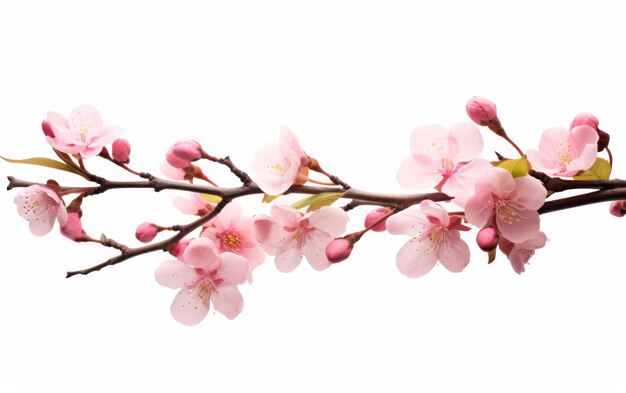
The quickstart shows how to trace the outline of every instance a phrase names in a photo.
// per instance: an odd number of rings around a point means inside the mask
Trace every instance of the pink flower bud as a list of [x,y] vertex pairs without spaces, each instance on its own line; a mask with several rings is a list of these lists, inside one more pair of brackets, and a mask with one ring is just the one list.
[[137,227],[135,235],[138,240],[144,243],[148,243],[154,239],[159,231],[157,226],[155,224],[146,222],[142,224]]
[[499,236],[495,228],[491,227],[485,227],[480,230],[477,235],[476,240],[478,245],[483,251],[488,252],[494,249],[498,244],[499,240]]
[[200,144],[192,140],[184,140],[175,143],[170,149],[173,155],[182,160],[189,162],[195,161],[199,159],[203,156],[203,152]]
[[82,223],[80,217],[80,212],[68,212],[68,220],[66,224],[61,227],[61,231],[62,235],[72,240],[78,240],[82,239],[83,235]]
[[625,204],[624,204],[626,201],[613,201],[610,206],[610,213],[615,216],[618,217],[623,217],[626,213]]
[[577,114],[575,118],[572,121],[570,125],[570,130],[577,126],[583,125],[587,125],[595,129],[598,129],[599,122],[597,118],[593,115],[585,112],[580,112],[582,113]]
[[353,247],[350,241],[344,238],[335,239],[329,243],[325,250],[326,255],[330,263],[335,263],[340,262],[346,259],[350,256]]
[[497,113],[495,104],[490,101],[484,97],[474,96],[467,102],[466,106],[466,110],[468,115],[472,121],[479,125],[483,126],[487,126],[491,123],[497,119]]
[[[377,208],[369,213],[366,217],[364,224],[366,228],[368,228],[375,223],[384,217],[389,214],[390,210],[386,208]],[[381,232],[386,230],[386,217],[385,219],[371,228],[372,231]]]
[[112,156],[115,162],[126,164],[130,162],[129,157],[131,150],[129,142],[126,140],[121,138],[114,141],[112,145]]
[[180,169],[184,169],[190,166],[190,162],[179,158],[175,155],[173,153],[170,149],[166,154],[166,159],[167,163],[171,165],[172,167]]
[[173,256],[177,258],[180,258],[186,249],[192,239],[184,239],[175,244],[169,249],[169,253]]
[[45,135],[51,138],[55,138],[55,135],[50,124],[47,120],[43,120],[45,121],[42,121],[42,129]]

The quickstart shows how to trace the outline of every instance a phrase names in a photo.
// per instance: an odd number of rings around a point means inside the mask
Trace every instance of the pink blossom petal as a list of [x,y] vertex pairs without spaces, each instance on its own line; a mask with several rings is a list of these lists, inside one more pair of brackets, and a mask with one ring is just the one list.
[[490,171],[485,174],[487,181],[491,186],[492,193],[501,198],[508,199],[516,188],[516,184],[511,174],[507,171],[501,168],[497,168],[493,167]]
[[567,166],[566,174],[561,175],[564,176],[572,176],[576,175],[580,171],[584,171],[590,168],[595,163],[597,156],[597,144],[591,144],[585,146],[581,153],[579,157],[571,161]]
[[275,259],[275,263],[278,270],[285,273],[293,271],[300,263],[303,255],[302,249],[298,247],[298,243],[295,238],[291,237],[285,241],[278,247]]
[[587,125],[580,125],[571,129],[570,134],[570,139],[575,148],[577,152],[582,152],[587,145],[591,145],[595,147],[597,153],[597,144],[599,137],[597,131],[593,128]]
[[184,170],[174,167],[165,161],[160,164],[160,169],[163,174],[169,178],[175,180],[183,180],[185,176],[185,174]]
[[399,251],[396,258],[396,264],[400,272],[409,277],[414,278],[422,276],[427,273],[436,265],[437,257],[432,251],[430,244],[427,240],[421,240],[417,238],[411,238]]
[[236,285],[221,285],[218,289],[213,291],[211,297],[215,310],[221,313],[231,320],[240,314],[243,308],[243,298]]
[[220,254],[221,263],[217,272],[216,278],[221,279],[227,284],[241,284],[245,282],[249,270],[248,261],[242,256],[229,252]]
[[107,145],[115,141],[120,135],[123,131],[121,127],[109,125],[102,127],[98,135],[93,136],[89,141],[89,144],[93,145],[97,145],[100,147]]
[[397,175],[397,179],[400,184],[407,187],[416,188],[430,188],[436,186],[443,178],[441,173],[434,160],[426,154],[417,154],[406,157],[401,163]]
[[325,232],[334,238],[344,233],[345,232],[347,223],[349,218],[346,212],[341,208],[330,206],[325,206],[315,211],[308,217],[310,225],[320,230]]
[[404,235],[413,236],[415,235],[428,225],[430,225],[424,213],[415,209],[406,209],[408,210],[401,211],[391,216],[387,220],[386,225],[388,232],[394,235]]
[[296,153],[296,154],[300,159],[300,166],[304,167],[308,166],[310,160],[303,150],[297,138],[293,132],[289,127],[283,126],[280,131],[279,144],[284,145]]
[[299,220],[302,216],[302,213],[298,210],[286,205],[273,205],[271,209],[271,213],[273,217],[277,220],[280,225],[291,227],[297,227]]
[[207,207],[203,204],[198,203],[197,199],[193,198],[194,197],[188,198],[177,196],[173,198],[173,203],[175,207],[183,213],[186,214],[194,215],[198,213],[198,211],[206,208]]
[[539,146],[539,150],[542,155],[552,155],[556,152],[560,151],[563,147],[569,143],[570,133],[567,129],[559,127],[554,127],[556,128],[551,128],[543,132],[540,142]]
[[531,165],[533,169],[543,172],[548,173],[554,173],[558,171],[556,163],[538,151],[533,149],[529,149],[526,154],[527,158]]
[[439,252],[438,255],[440,261],[450,272],[461,272],[468,264],[470,260],[470,251],[468,246],[460,237],[459,232],[455,231],[453,232],[448,232],[446,236],[446,241]]
[[327,268],[331,265],[326,255],[325,250],[329,243],[335,238],[318,230],[313,230],[303,248],[306,259],[315,270],[321,271]]
[[191,288],[184,288],[179,291],[171,305],[170,310],[173,317],[182,324],[190,326],[195,325],[202,321],[208,313],[209,309],[209,302],[198,296],[197,288],[193,287]]
[[222,210],[211,222],[215,225],[218,231],[222,231],[232,229],[236,224],[243,213],[243,209],[241,205],[236,202],[229,202]]
[[214,243],[210,239],[203,237],[191,240],[182,257],[183,261],[191,266],[200,268],[206,271],[216,270],[220,264],[219,253]]
[[247,259],[249,266],[249,270],[247,276],[247,281],[251,284],[253,281],[252,273],[255,268],[262,264],[265,259],[265,254],[260,246],[255,246],[243,250],[242,256]]
[[165,261],[155,270],[155,279],[160,285],[175,289],[189,286],[197,279],[197,274],[193,268],[179,261]]
[[462,162],[469,161],[477,157],[481,154],[483,147],[483,140],[479,130],[474,124],[464,122],[453,125],[450,129],[450,134],[456,141],[458,146],[456,151],[452,152],[457,162]]
[[448,212],[444,209],[438,204],[430,200],[425,200],[420,202],[419,206],[421,210],[429,219],[429,221],[434,218],[437,222],[437,224],[447,227],[450,221]]
[[522,176],[514,179],[516,185],[516,189],[511,200],[519,204],[526,209],[533,210],[537,210],[544,204],[547,193],[547,191],[539,180],[530,176]]
[[410,140],[411,151],[413,155],[424,153],[435,159],[439,158],[443,152],[447,153],[449,150],[449,132],[445,127],[438,125],[424,125],[419,127],[418,127],[412,132]]
[[441,191],[446,194],[454,197],[453,202],[459,206],[464,207],[466,202],[474,195],[476,183],[481,180],[485,173],[491,170],[492,166],[488,161],[478,158],[476,158],[465,165],[457,166],[457,171],[451,176],[447,180],[443,185]]
[[476,193],[473,198],[469,199],[465,205],[465,216],[468,222],[476,227],[481,228],[489,221],[494,211],[494,203],[492,194],[489,188],[485,188],[477,184],[476,189]]
[[498,230],[501,232],[502,236],[514,243],[519,243],[525,241],[534,237],[538,234],[540,225],[540,220],[538,212],[535,210],[521,210],[517,211],[518,217],[509,222],[502,220],[496,213],[496,222]]
[[92,130],[100,130],[103,126],[102,119],[97,109],[89,105],[81,105],[73,110],[70,115],[68,121],[72,133],[80,140],[80,133],[85,130],[88,132]]
[[283,239],[285,235],[281,225],[276,222],[273,218],[266,215],[259,215],[254,218],[252,225],[253,235],[260,244],[264,251],[271,255],[276,255],[277,249],[280,243]]

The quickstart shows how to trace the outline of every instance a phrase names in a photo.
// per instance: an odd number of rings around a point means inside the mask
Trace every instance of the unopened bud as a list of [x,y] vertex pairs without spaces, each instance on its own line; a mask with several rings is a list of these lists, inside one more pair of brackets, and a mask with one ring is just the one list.
[[610,210],[609,210],[611,214],[617,217],[623,217],[626,213],[625,205],[626,201],[613,201],[610,206]]
[[82,239],[83,235],[82,223],[80,217],[80,212],[68,212],[68,218],[67,223],[61,227],[61,231],[62,235],[72,240],[78,240]]
[[184,169],[190,166],[190,162],[179,158],[175,155],[173,153],[170,149],[166,154],[166,159],[167,163],[171,165],[172,167],[180,169]]
[[583,112],[577,114],[570,124],[570,130],[577,126],[583,125],[587,125],[597,130],[599,123],[597,117],[589,113]]
[[138,226],[135,233],[136,238],[143,243],[147,243],[152,241],[156,236],[159,231],[157,226],[155,224],[146,222]]
[[189,162],[195,161],[199,159],[203,156],[203,151],[199,143],[192,140],[183,140],[175,143],[170,149],[173,155],[182,160]]
[[495,228],[491,227],[485,227],[480,230],[477,235],[476,240],[478,245],[483,251],[488,252],[495,249],[498,244],[499,240],[499,236]]
[[[386,208],[377,208],[372,211],[366,216],[364,224],[366,228],[368,228],[378,221],[382,219],[390,213],[390,210]],[[377,224],[370,228],[373,231],[377,232],[381,232],[386,230],[386,218]]]
[[52,128],[47,120],[43,120],[45,121],[42,121],[42,129],[45,135],[51,138],[55,138],[54,132],[53,132]]
[[600,152],[604,150],[609,145],[610,139],[610,135],[606,132],[599,129],[599,121],[596,116],[585,112],[581,112],[573,119],[570,125],[570,131],[575,127],[582,125],[586,125],[591,127],[595,129],[599,137],[597,144],[597,151]]
[[352,243],[348,240],[344,238],[335,239],[328,244],[325,250],[326,255],[330,263],[335,263],[340,262],[348,258],[352,251],[353,247]]
[[482,126],[488,126],[497,120],[497,113],[495,104],[489,100],[483,97],[475,96],[469,99],[466,105],[466,110],[468,115],[471,119],[475,123]]
[[114,141],[112,145],[112,157],[116,162],[120,163],[125,164],[129,163],[129,158],[131,150],[129,142],[125,139],[120,138]]
[[173,256],[179,259],[184,252],[192,239],[184,239],[175,244],[169,249],[169,253]]

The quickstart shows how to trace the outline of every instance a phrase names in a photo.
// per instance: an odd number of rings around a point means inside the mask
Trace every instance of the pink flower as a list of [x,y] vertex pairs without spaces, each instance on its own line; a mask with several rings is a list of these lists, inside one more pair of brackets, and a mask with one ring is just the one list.
[[570,125],[570,131],[577,126],[582,125],[587,125],[595,129],[597,129],[599,125],[599,121],[595,115],[585,112],[578,113],[572,121]]
[[216,310],[230,319],[235,318],[243,309],[243,299],[236,285],[244,283],[248,270],[248,264],[245,258],[229,252],[220,254],[212,241],[206,238],[198,238],[191,241],[182,256],[182,261],[166,261],[159,266],[155,273],[155,279],[161,285],[174,289],[181,288],[174,300],[170,308],[172,315],[177,321],[186,325],[195,325],[202,321],[208,313],[211,301]]
[[54,224],[54,222],[58,220],[60,226],[64,226],[68,220],[68,214],[64,202],[56,191],[49,187],[37,185],[32,185],[22,190],[14,199],[14,202],[17,206],[18,214],[29,222],[29,228],[32,233],[37,236],[41,236],[50,232]]
[[282,272],[291,272],[300,264],[303,254],[313,268],[320,271],[326,269],[330,264],[325,253],[325,249],[331,241],[345,231],[348,219],[346,212],[340,208],[329,206],[325,206],[320,209],[304,215],[299,211],[288,206],[280,205],[273,205],[271,211],[273,217],[262,215],[255,217],[253,224],[254,234],[267,254],[276,255],[275,262],[278,270]]
[[462,206],[474,191],[474,184],[486,169],[492,167],[487,161],[476,158],[481,152],[483,145],[483,140],[477,127],[469,123],[460,123],[451,127],[450,131],[439,125],[421,126],[414,130],[411,136],[411,156],[404,159],[400,166],[397,177],[400,184],[411,187],[418,188],[434,187],[455,198],[454,202]]
[[301,179],[301,168],[305,168],[309,163],[309,158],[303,151],[297,139],[291,130],[284,126],[281,130],[280,138],[278,144],[269,144],[258,150],[252,165],[251,176],[253,180],[257,183],[264,193],[271,195],[279,195],[283,193],[293,185],[297,181],[301,181],[303,185],[305,179]]
[[387,221],[387,229],[391,234],[400,235],[407,235],[412,237],[400,250],[397,255],[396,264],[401,273],[413,278],[422,276],[430,271],[439,260],[450,272],[460,272],[468,265],[470,258],[470,251],[468,245],[461,239],[459,231],[465,231],[470,229],[462,225],[460,216],[448,216],[447,211],[434,202],[427,200],[419,204],[421,210],[413,209],[402,211],[390,217]]
[[465,204],[465,215],[468,222],[477,227],[482,228],[491,220],[493,224],[503,236],[512,242],[520,243],[535,237],[539,231],[539,215],[537,211],[544,203],[547,192],[539,180],[529,176],[518,177],[514,179],[509,172],[500,168],[493,168],[484,174],[483,178],[476,183],[476,194]]
[[[48,132],[44,131],[46,133],[48,143],[58,150],[65,153],[79,156],[83,158],[88,158],[98,155],[104,146],[114,141],[121,132],[121,128],[114,126],[104,126],[100,114],[94,107],[87,105],[83,105],[74,109],[70,115],[69,120],[55,112],[48,112],[47,117],[47,121],[49,128]],[[50,132],[55,136],[47,136]]]
[[165,161],[160,164],[160,169],[163,174],[169,178],[175,180],[182,180],[186,179],[186,172],[182,169],[175,167],[171,165],[166,161]]
[[252,218],[248,217],[242,216],[242,206],[235,202],[229,202],[217,216],[210,221],[208,227],[203,231],[202,236],[209,238],[215,243],[219,252],[231,252],[235,254],[243,256],[248,262],[249,266],[248,281],[252,283],[252,270],[261,264],[265,258],[265,254],[255,238],[252,229]]
[[598,134],[595,129],[587,125],[582,125],[574,127],[571,131],[562,128],[554,128],[546,130],[543,134],[539,146],[539,151],[530,148],[527,153],[527,157],[534,169],[556,176],[573,176],[580,172],[588,169],[594,164],[597,154],[597,150]]
[[512,243],[506,239],[502,239],[499,245],[502,252],[506,254],[514,271],[519,274],[525,271],[525,265],[528,264],[530,258],[535,254],[535,250],[544,247],[547,241],[546,234],[540,231],[535,237],[520,243]]

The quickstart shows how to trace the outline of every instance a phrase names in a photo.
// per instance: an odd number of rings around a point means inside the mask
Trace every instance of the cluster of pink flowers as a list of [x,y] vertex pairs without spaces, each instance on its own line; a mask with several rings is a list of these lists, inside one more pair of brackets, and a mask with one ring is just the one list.
[[[174,197],[174,205],[183,213],[207,218],[197,222],[198,236],[180,240],[168,249],[174,259],[162,263],[155,272],[156,281],[161,285],[179,290],[170,308],[175,320],[187,325],[198,324],[208,313],[211,306],[231,320],[243,310],[243,298],[238,286],[253,281],[253,272],[265,259],[265,253],[273,256],[277,271],[292,272],[305,257],[313,269],[321,271],[349,257],[356,243],[369,231],[409,236],[409,240],[397,251],[396,264],[399,271],[409,277],[421,277],[440,263],[451,272],[462,272],[470,263],[470,248],[460,234],[477,227],[476,244],[493,259],[498,248],[509,260],[516,274],[522,273],[536,250],[545,246],[548,237],[540,229],[539,209],[546,203],[547,191],[535,170],[549,176],[574,177],[590,169],[598,161],[597,153],[608,147],[609,136],[598,128],[598,120],[591,114],[580,113],[568,128],[551,128],[543,133],[537,150],[529,149],[525,154],[508,137],[501,124],[494,104],[482,97],[474,97],[467,103],[466,111],[475,124],[488,128],[511,143],[522,157],[517,160],[502,159],[492,163],[479,157],[484,146],[479,127],[470,123],[458,123],[448,129],[438,125],[420,126],[410,135],[410,154],[400,163],[397,179],[401,185],[416,189],[434,189],[450,197],[447,202],[421,201],[416,208],[383,203],[368,214],[360,231],[345,234],[349,219],[346,209],[330,205],[345,194],[331,192],[330,198],[314,207],[312,198],[306,213],[292,206],[281,204],[271,206],[271,215],[245,216],[241,204],[212,195],[192,193],[186,198]],[[98,111],[91,106],[83,105],[73,110],[68,119],[55,112],[49,112],[42,125],[46,139],[63,161],[64,168],[94,179],[84,166],[83,159],[100,156],[137,175],[149,177],[129,169],[130,143],[120,138],[121,128],[104,124]],[[308,178],[309,169],[321,173],[346,190],[350,188],[320,169],[318,162],[306,154],[292,131],[283,126],[278,142],[266,145],[257,152],[251,170],[251,183],[272,199],[310,181],[325,184]],[[44,185],[30,185],[14,198],[19,215],[28,221],[31,232],[39,236],[49,233],[57,221],[62,235],[75,241],[97,241],[87,235],[82,225],[82,193],[67,206],[63,197],[82,190],[63,188],[52,180]],[[197,141],[185,140],[176,143],[167,151],[162,169],[170,178],[192,182],[199,179],[212,183],[195,163],[199,160],[221,161],[205,152]],[[152,243],[161,232],[180,229],[145,222],[136,228],[135,237],[143,243]],[[611,214],[622,217],[626,214],[626,201],[616,201],[611,204]]]

